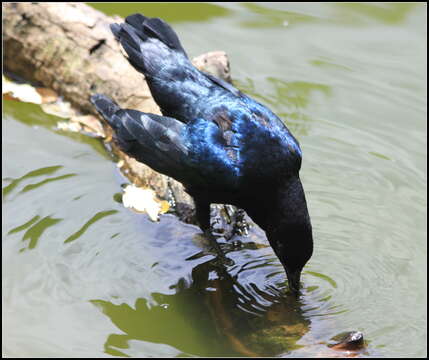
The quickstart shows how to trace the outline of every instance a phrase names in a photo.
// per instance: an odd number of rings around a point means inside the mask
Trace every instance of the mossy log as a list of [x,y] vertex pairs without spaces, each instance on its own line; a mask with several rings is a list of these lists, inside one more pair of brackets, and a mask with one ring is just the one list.
[[[154,101],[143,75],[137,72],[127,61],[123,51],[109,29],[109,23],[125,21],[119,17],[110,17],[82,3],[3,3],[4,69],[28,81],[54,90],[83,114],[98,115],[89,100],[90,94],[101,93],[113,98],[121,107],[160,114],[159,108]],[[176,200],[176,212],[180,219],[187,222],[195,223],[193,202],[181,184],[128,157],[112,142],[110,147],[113,153],[125,161],[121,170],[134,184],[148,186],[154,190],[161,199],[168,199],[169,189]],[[193,59],[194,66],[230,81],[229,63],[226,54],[220,51],[205,54]],[[111,139],[111,129],[101,118],[107,139]]]

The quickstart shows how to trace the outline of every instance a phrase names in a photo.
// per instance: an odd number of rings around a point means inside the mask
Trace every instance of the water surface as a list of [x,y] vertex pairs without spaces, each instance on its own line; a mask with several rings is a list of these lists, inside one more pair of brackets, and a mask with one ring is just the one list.
[[[159,224],[123,208],[114,198],[125,181],[98,140],[54,130],[58,118],[44,114],[37,105],[4,101],[3,124],[3,227],[3,353],[9,356],[92,356],[232,356],[240,354],[225,334],[232,334],[260,354],[268,356],[268,347],[281,356],[314,356],[323,354],[331,337],[344,331],[361,330],[370,344],[362,356],[427,357],[426,218],[427,214],[426,31],[426,4],[295,3],[173,4],[92,4],[106,13],[124,16],[137,11],[171,21],[191,57],[212,50],[225,50],[230,57],[234,83],[281,116],[301,144],[304,158],[301,173],[314,229],[315,251],[303,274],[303,294],[297,303],[284,297],[285,276],[279,263],[260,231],[243,240],[244,246],[227,253],[236,263],[225,270],[216,267],[197,227],[180,223],[173,215],[163,215]],[[283,343],[277,347],[263,342],[276,335]],[[285,323],[285,334],[273,334]],[[230,318],[232,328],[225,323]]]

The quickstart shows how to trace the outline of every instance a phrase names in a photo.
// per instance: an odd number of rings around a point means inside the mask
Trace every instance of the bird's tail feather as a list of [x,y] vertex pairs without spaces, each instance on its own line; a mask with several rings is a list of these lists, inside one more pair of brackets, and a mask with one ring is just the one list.
[[106,96],[99,94],[91,95],[91,101],[102,116],[112,127],[115,131],[114,138],[122,150],[130,156],[141,162],[146,164],[157,171],[172,177],[179,178],[186,161],[184,161],[187,155],[187,148],[184,144],[182,136],[183,129],[185,125],[177,120],[172,118],[140,112],[135,110],[122,109],[114,102]]
[[[146,75],[150,75],[157,70],[157,63],[159,66],[160,61],[170,57],[175,53],[181,53],[187,58],[186,53],[173,29],[165,22],[161,19],[157,18],[148,18],[140,14],[134,14],[129,16],[125,19],[125,23],[119,24],[114,23],[110,25],[111,30],[116,38],[121,44],[127,53],[129,62],[139,71]],[[149,40],[158,40],[158,42]]]

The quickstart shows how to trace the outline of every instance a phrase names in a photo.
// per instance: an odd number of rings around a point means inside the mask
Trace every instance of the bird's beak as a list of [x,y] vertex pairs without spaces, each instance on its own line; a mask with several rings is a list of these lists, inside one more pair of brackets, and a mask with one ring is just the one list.
[[287,275],[289,288],[294,295],[297,296],[299,295],[300,283],[300,279],[301,271],[290,271],[287,269],[286,268],[286,273]]

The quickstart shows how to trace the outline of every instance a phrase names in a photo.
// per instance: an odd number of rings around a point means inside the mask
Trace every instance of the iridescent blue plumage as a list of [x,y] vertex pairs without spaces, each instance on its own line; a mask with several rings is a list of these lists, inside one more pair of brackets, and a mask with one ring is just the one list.
[[159,19],[150,19],[138,13],[126,18],[126,24],[111,24],[112,31],[127,53],[129,62],[139,71],[144,74],[153,96],[164,116],[143,113],[132,110],[123,110],[103,95],[94,95],[91,99],[99,111],[114,128],[116,140],[129,155],[161,172],[181,181],[195,201],[198,220],[203,231],[210,228],[209,203],[228,203],[243,208],[265,231],[272,247],[286,269],[291,287],[297,291],[299,287],[299,276],[302,268],[312,254],[312,231],[304,194],[299,177],[302,155],[298,142],[279,118],[266,107],[241,92],[230,84],[196,69],[189,60],[177,36],[168,24]]

